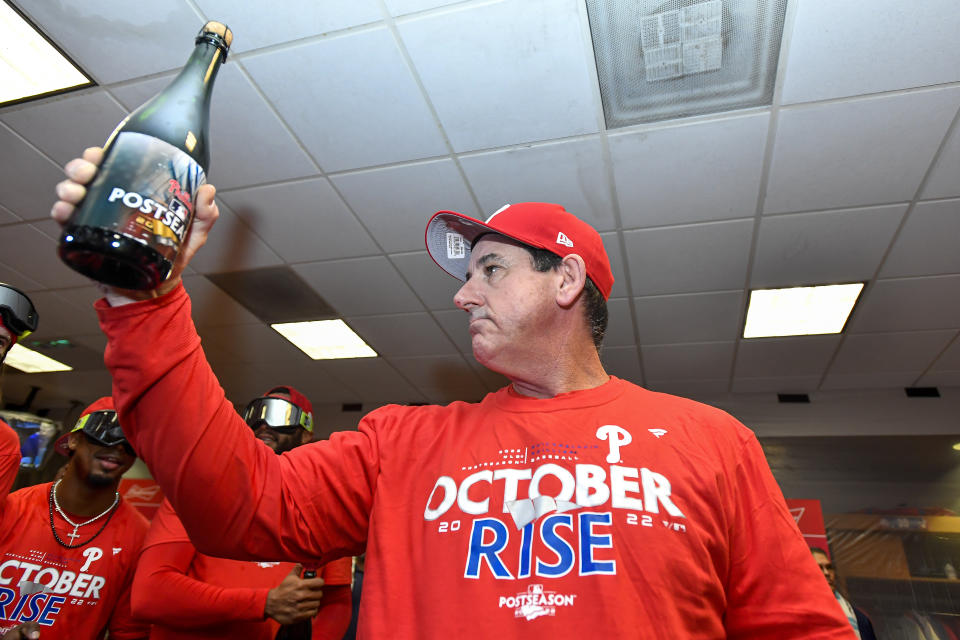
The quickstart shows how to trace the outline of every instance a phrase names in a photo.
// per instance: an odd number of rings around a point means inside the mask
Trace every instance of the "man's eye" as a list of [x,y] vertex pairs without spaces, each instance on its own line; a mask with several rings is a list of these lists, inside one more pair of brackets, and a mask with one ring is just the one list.
[[492,275],[495,271],[496,270],[500,268],[499,265],[486,265],[484,268],[484,274],[488,276]]

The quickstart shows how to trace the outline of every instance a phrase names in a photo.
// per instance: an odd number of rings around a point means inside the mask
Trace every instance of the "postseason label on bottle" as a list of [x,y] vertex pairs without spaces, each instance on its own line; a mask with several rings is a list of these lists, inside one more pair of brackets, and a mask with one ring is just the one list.
[[165,141],[138,132],[121,132],[112,143],[109,153],[88,192],[86,201],[92,204],[82,224],[110,229],[151,247],[169,261],[173,262],[192,220],[195,193],[206,181],[204,170],[192,157]]

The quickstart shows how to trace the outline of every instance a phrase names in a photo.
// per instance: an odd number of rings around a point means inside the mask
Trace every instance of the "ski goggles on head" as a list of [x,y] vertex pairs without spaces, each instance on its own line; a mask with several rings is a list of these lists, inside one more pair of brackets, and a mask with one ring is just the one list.
[[244,410],[242,414],[243,419],[253,430],[264,424],[281,434],[289,435],[294,433],[301,428],[309,432],[313,432],[313,423],[311,414],[305,411],[290,401],[282,398],[274,397],[260,397],[251,401]]
[[110,447],[121,443],[130,453],[135,455],[121,428],[115,411],[104,410],[92,412],[80,418],[73,429],[73,432],[80,431],[101,446]]
[[0,316],[5,327],[19,340],[36,330],[38,323],[38,314],[29,298],[22,292],[12,286],[0,283]]

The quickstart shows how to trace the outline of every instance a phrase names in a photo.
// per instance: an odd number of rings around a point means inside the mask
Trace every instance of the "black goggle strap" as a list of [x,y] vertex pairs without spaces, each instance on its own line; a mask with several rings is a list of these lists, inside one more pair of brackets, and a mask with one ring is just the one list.
[[36,330],[38,322],[38,315],[33,305],[27,296],[13,287],[0,283],[0,316],[2,316],[4,326],[20,340]]
[[106,446],[113,446],[117,444],[129,444],[118,421],[116,411],[104,411],[95,411],[80,418],[74,427],[72,431],[81,431]]
[[264,423],[273,428],[298,426],[309,432],[313,432],[313,423],[311,414],[302,410],[296,405],[286,399],[273,397],[262,397],[252,400],[243,411],[243,420],[252,428],[256,428],[260,423]]

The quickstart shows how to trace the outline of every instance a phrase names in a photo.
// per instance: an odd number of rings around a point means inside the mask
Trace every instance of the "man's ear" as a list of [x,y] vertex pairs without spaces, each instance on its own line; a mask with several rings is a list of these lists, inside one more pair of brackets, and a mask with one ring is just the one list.
[[585,286],[587,277],[585,263],[582,257],[577,254],[568,254],[562,261],[559,267],[559,271],[562,277],[561,285],[557,295],[557,303],[563,307],[570,307],[576,300]]
[[79,444],[80,437],[81,437],[79,432],[71,432],[68,437],[67,446],[70,451],[75,451]]
[[312,441],[313,433],[308,431],[305,429],[301,429],[301,445],[306,444]]

